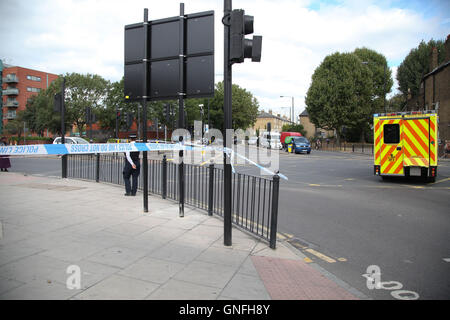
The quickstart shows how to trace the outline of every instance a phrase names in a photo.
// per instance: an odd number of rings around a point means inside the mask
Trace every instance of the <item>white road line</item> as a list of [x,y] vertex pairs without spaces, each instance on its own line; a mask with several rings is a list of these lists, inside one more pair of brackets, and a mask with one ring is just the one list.
[[450,263],[450,258],[443,258],[444,261]]

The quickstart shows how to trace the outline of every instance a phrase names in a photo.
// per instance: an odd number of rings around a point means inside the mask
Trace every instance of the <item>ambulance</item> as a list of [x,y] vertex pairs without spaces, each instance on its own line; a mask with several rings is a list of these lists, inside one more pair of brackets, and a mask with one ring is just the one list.
[[373,119],[374,131],[374,174],[382,177],[383,179],[388,176],[420,176],[429,181],[434,182],[437,174],[438,158],[438,117],[436,111],[414,111],[410,112],[402,112],[375,114]]

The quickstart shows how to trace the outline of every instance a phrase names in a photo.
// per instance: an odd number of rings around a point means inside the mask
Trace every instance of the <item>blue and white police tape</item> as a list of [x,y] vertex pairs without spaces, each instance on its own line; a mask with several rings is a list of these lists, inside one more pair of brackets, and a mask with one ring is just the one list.
[[160,151],[183,150],[192,150],[192,146],[183,146],[179,144],[149,143],[105,143],[103,144],[53,144],[33,145],[1,146],[0,149],[0,155],[7,155],[11,156],[20,155],[55,155],[78,154],[103,153],[108,153],[142,151]]
[[[236,156],[247,161],[269,174],[274,175],[277,174],[247,158],[235,152],[230,148],[224,148],[221,146],[208,146],[193,144],[183,144],[177,143],[173,144],[161,143],[105,143],[101,144],[52,144],[32,145],[0,146],[0,155],[5,156],[11,156],[52,155],[82,154],[105,153],[129,152],[156,151],[177,151],[181,150],[190,151],[209,151],[213,150],[219,152],[225,152],[230,159],[233,172],[235,172],[233,161]],[[276,173],[283,179],[288,180],[288,178],[280,173]]]

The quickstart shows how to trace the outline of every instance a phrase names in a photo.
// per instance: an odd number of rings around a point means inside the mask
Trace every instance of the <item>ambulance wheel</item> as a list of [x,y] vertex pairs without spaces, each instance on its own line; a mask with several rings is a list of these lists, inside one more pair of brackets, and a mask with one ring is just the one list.
[[386,181],[390,178],[387,176],[381,176],[381,177],[383,181]]

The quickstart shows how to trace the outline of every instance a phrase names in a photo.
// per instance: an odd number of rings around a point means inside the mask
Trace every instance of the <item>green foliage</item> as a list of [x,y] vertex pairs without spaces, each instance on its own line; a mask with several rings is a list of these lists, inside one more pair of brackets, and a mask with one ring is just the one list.
[[419,94],[420,84],[424,75],[432,71],[430,68],[430,57],[433,47],[436,47],[438,51],[438,65],[445,61],[445,52],[444,41],[431,39],[427,44],[422,40],[418,47],[412,49],[408,55],[405,58],[398,68],[397,73],[397,78],[399,85],[399,89],[406,97],[408,94],[408,88],[412,96],[416,96]]
[[47,91],[50,97],[53,97],[56,92],[60,92],[63,79],[63,77],[66,79],[65,104],[66,109],[65,118],[70,125],[75,123],[80,133],[83,132],[86,124],[86,108],[90,107],[93,113],[98,114],[102,111],[102,107],[106,98],[107,89],[109,82],[98,75],[88,74],[84,75],[76,73],[71,73],[59,78],[52,83]]
[[[137,102],[125,102],[124,95],[124,80],[111,83],[97,75],[65,74],[66,84],[65,102],[66,110],[65,117],[67,130],[75,123],[79,131],[83,133],[86,123],[86,107],[90,107],[91,111],[95,114],[101,129],[114,132],[116,125],[116,110],[120,112],[121,116],[119,120],[119,130],[126,130],[126,113],[132,113],[135,123],[139,118],[139,112],[142,117],[142,105]],[[54,95],[61,90],[61,85],[63,80],[62,76],[50,84],[48,89],[41,92],[30,100],[24,114],[24,120],[32,131],[42,135],[45,129],[60,134],[60,114],[53,111]],[[203,120],[204,124],[208,122],[208,103],[210,111],[210,121],[212,128],[223,129],[223,83],[217,83],[214,98],[189,99],[185,100],[185,108],[187,115],[187,128],[192,128],[195,120]],[[232,86],[233,129],[239,128],[246,129],[255,123],[259,105],[256,99],[251,93],[236,85]],[[159,124],[167,125],[170,129],[176,129],[178,121],[178,101],[159,101],[147,103],[147,119],[154,122],[158,119]],[[176,113],[167,119],[163,115],[164,104],[171,104]],[[203,115],[200,110],[199,104],[203,104]],[[15,130],[12,124],[10,130]]]
[[338,52],[326,57],[319,67],[315,71],[312,77],[312,82],[307,94],[305,101],[308,114],[312,123],[317,127],[329,130],[336,129],[339,140],[341,133],[342,127],[358,127],[362,126],[370,120],[373,107],[372,99],[374,96],[374,89],[371,70],[363,64],[361,60],[356,54],[350,53],[338,53]]
[[406,104],[406,99],[405,95],[401,94],[397,94],[390,98],[387,103],[387,112],[398,112],[403,110]]
[[282,132],[297,132],[302,134],[302,136],[306,136],[306,132],[303,126],[304,125],[298,124],[286,124],[282,126]]
[[354,52],[355,55],[357,55],[365,66],[370,69],[372,75],[371,77],[373,84],[373,96],[371,97],[372,103],[372,109],[371,113],[375,113],[384,111],[384,97],[390,92],[393,85],[392,73],[388,66],[386,58],[381,54],[373,50],[366,48],[357,48]]

